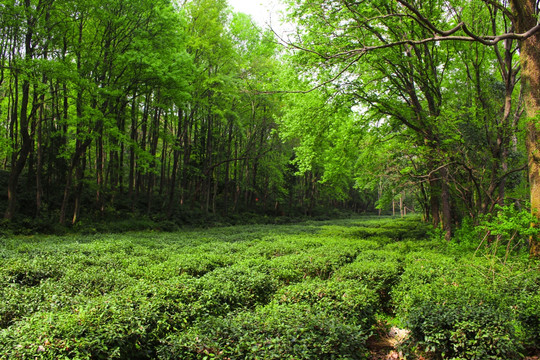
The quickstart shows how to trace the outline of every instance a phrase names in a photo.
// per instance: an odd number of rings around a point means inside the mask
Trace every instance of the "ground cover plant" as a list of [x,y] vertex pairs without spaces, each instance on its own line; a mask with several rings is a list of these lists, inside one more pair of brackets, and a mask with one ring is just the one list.
[[4,237],[0,239],[0,359],[210,359],[370,359],[370,340],[385,326],[395,325],[410,330],[409,338],[402,344],[401,351],[411,359],[420,356],[449,359],[518,359],[538,350],[540,317],[540,276],[538,265],[517,253],[500,260],[481,252],[450,244],[428,232],[428,227],[416,218],[365,217],[354,219],[300,223],[292,225],[259,225],[186,230],[168,233],[151,232],[57,236]]

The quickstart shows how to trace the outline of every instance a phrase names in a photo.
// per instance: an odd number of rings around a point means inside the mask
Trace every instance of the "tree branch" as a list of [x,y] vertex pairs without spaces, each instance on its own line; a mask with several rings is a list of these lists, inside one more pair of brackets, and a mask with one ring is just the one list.
[[481,0],[487,4],[491,5],[495,8],[501,11],[509,18],[513,20],[514,20],[514,17],[511,11],[509,11],[506,7],[502,6],[499,2],[492,0]]
[[281,93],[298,94],[305,94],[310,93],[336,80],[347,71],[350,67],[361,59],[365,53],[361,53],[336,75],[330,79],[319,84],[314,87],[307,90],[287,91],[271,91],[255,92],[258,94],[277,94]]
[[457,26],[452,29],[445,31],[439,29],[435,26],[426,18],[413,6],[406,1],[402,0],[397,1],[404,6],[416,16],[415,20],[419,23],[424,25],[435,33],[441,36],[446,37],[451,35],[455,33],[461,29],[464,24],[465,23],[461,22]]

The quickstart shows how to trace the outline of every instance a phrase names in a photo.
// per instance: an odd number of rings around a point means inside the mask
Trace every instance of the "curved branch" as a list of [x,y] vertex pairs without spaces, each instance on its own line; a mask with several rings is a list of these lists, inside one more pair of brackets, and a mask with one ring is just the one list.
[[491,5],[495,8],[503,12],[505,15],[506,16],[513,21],[514,19],[514,17],[511,11],[506,8],[496,1],[492,0],[481,0],[484,2],[489,5]]
[[404,6],[416,16],[416,21],[424,25],[435,33],[439,35],[444,37],[449,36],[455,33],[461,29],[464,24],[462,21],[457,26],[452,29],[445,31],[439,29],[434,25],[433,25],[431,21],[423,16],[417,9],[406,1],[402,0],[397,1]]
[[[462,26],[465,32],[466,28],[468,32],[467,36],[461,36],[457,35],[449,36],[436,36],[419,40],[404,40],[380,45],[368,46],[335,54],[329,57],[323,57],[326,59],[337,58],[347,56],[351,56],[360,53],[366,53],[371,51],[403,45],[419,45],[433,42],[452,41],[481,42],[484,45],[493,46],[502,41],[507,39],[524,40],[540,31],[540,23],[526,32],[521,34],[511,33],[507,33],[496,36],[484,36],[480,37],[473,34],[469,31],[465,25]],[[299,47],[290,44],[297,48]]]
[[254,92],[257,94],[307,94],[312,92],[336,80],[344,74],[352,65],[356,63],[362,58],[365,53],[362,53],[354,59],[336,75],[330,79],[323,82],[307,90],[301,90],[289,91],[285,90],[277,91],[268,91]]

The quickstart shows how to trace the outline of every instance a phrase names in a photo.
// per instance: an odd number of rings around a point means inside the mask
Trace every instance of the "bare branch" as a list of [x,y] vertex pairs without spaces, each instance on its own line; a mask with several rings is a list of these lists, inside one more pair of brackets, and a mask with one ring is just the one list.
[[528,165],[526,162],[525,164],[519,167],[508,171],[501,175],[497,181],[499,183],[505,178],[509,176],[514,173],[524,171],[527,169]]
[[269,91],[257,92],[257,94],[277,94],[281,93],[298,94],[305,94],[310,93],[338,79],[342,75],[354,64],[360,60],[365,53],[362,53],[354,59],[344,68],[336,75],[330,79],[319,84],[314,87],[307,90],[302,91],[296,90],[298,91]]
[[511,19],[514,20],[514,17],[511,11],[508,10],[508,9],[498,2],[493,0],[481,0],[487,4],[491,5],[495,8],[503,12],[505,15],[506,16]]
[[[411,12],[415,16],[405,15],[400,16],[410,16],[421,26],[433,32],[434,36],[418,40],[408,39],[388,43],[376,32],[372,31],[384,44],[356,48],[331,54],[321,52],[305,47],[284,39],[272,30],[281,43],[293,49],[313,54],[326,61],[336,59],[343,59],[347,60],[354,58],[335,76],[306,91],[284,91],[262,92],[263,93],[308,93],[318,89],[336,80],[350,68],[353,64],[357,62],[366,54],[373,51],[394,47],[406,45],[413,46],[436,42],[451,41],[477,42],[487,46],[495,46],[500,42],[506,40],[515,40],[522,41],[534,35],[540,31],[540,23],[535,26],[524,33],[519,33],[511,32],[498,35],[484,35],[480,36],[473,33],[464,22],[461,22],[453,28],[445,31],[438,28],[428,19],[421,14],[415,7],[405,0],[396,0],[402,5]],[[499,6],[495,7],[508,15],[508,10]],[[482,0],[493,6],[497,5],[491,0]],[[453,35],[461,30],[466,34],[464,35]],[[397,14],[389,14],[388,16],[397,16]],[[353,13],[358,15],[354,10]]]
[[446,37],[451,35],[455,33],[461,29],[464,24],[465,23],[461,22],[457,26],[452,29],[445,31],[439,29],[435,26],[426,18],[413,6],[406,1],[402,0],[398,0],[399,4],[400,3],[412,12],[416,16],[415,20],[419,23],[425,25],[429,29],[430,29],[435,33],[441,36]]
[[[463,30],[467,29],[466,33],[469,36],[461,36],[457,35],[449,36],[436,36],[419,40],[404,40],[380,45],[368,46],[339,53],[329,56],[320,56],[327,60],[334,58],[349,57],[355,54],[366,53],[371,51],[404,45],[419,45],[433,42],[452,41],[481,42],[484,45],[493,46],[502,41],[507,39],[524,40],[540,31],[540,23],[525,33],[521,34],[511,33],[502,34],[497,36],[484,36],[480,37],[472,34],[464,24],[462,26]],[[303,49],[296,45],[288,44],[298,49]]]
[[[466,39],[462,37],[457,37],[452,40],[467,41],[476,41],[488,46],[492,46],[503,40],[508,39],[524,40],[533,35],[540,30],[540,23],[523,34],[507,33],[496,36],[480,36],[476,35],[469,30],[465,23],[461,22],[455,27],[447,31],[439,29],[428,19],[423,16],[415,7],[404,0],[396,0],[404,6],[416,16],[416,21],[420,24],[425,26],[432,30],[436,34],[446,39],[453,37],[451,35],[462,29],[470,39]],[[509,17],[513,19],[512,15],[506,8],[502,7],[491,0],[482,0],[494,6],[505,13]],[[436,35],[434,38],[438,38]]]

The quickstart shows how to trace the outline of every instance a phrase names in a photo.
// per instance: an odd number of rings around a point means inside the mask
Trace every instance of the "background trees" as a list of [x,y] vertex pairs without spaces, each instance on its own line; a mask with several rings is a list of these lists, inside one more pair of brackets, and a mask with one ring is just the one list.
[[275,120],[284,110],[283,96],[269,94],[283,77],[278,47],[272,32],[256,27],[247,15],[233,13],[225,0],[194,0],[179,4],[168,1],[116,0],[112,2],[69,0],[6,1],[1,2],[0,95],[0,114],[2,121],[0,136],[3,191],[2,211],[6,220],[15,222],[33,218],[41,221],[75,225],[80,219],[112,219],[129,213],[188,222],[196,214],[225,214],[249,211],[283,214],[291,209],[304,212],[302,205],[312,207],[333,203],[332,192],[319,197],[318,176],[299,176],[289,162],[293,155],[293,143],[284,143],[277,134]]

